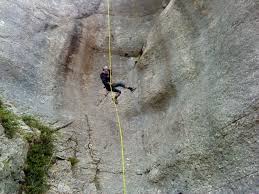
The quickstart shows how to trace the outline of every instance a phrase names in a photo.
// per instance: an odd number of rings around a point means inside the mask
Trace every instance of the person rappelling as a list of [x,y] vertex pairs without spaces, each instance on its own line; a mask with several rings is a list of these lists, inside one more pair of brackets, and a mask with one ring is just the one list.
[[105,90],[106,88],[106,92],[105,96],[107,96],[109,93],[111,91],[116,93],[114,100],[117,105],[118,103],[118,98],[121,94],[121,92],[118,88],[117,90],[118,87],[122,87],[122,88],[130,90],[131,92],[135,92],[133,91],[137,88],[129,87],[128,87],[122,82],[111,83],[111,85],[110,86],[111,77],[110,79],[111,71],[108,67],[109,66],[104,66],[102,72],[101,71],[100,77],[104,86]]

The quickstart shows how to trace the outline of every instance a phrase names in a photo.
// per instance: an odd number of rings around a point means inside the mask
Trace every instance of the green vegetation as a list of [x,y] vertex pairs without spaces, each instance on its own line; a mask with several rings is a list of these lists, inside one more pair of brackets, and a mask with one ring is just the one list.
[[38,120],[31,116],[23,116],[22,119],[26,124],[32,128],[36,128],[36,129],[40,130],[41,134],[38,138],[34,138],[30,136],[27,137],[30,143],[30,147],[27,156],[26,167],[24,171],[25,173],[25,182],[24,189],[27,194],[42,194],[48,190],[47,179],[47,173],[52,163],[53,154],[54,148],[53,141],[54,139],[53,134],[53,130],[49,127],[44,125]]
[[80,161],[75,157],[72,157],[68,158],[68,160],[71,164],[72,168],[73,167]]
[[5,107],[3,103],[0,98],[0,122],[2,126],[3,126],[5,130],[4,131],[7,137],[9,138],[13,138],[16,133],[18,129],[19,125],[18,120],[17,122],[18,117],[15,115]]
[[[0,99],[0,122],[4,129],[5,134],[9,138],[14,138],[15,134],[19,132],[20,136],[25,138],[29,144],[29,149],[27,155],[26,165],[24,170],[25,174],[25,182],[23,188],[26,194],[40,194],[44,193],[48,190],[47,179],[47,173],[52,163],[54,148],[53,142],[54,140],[54,130],[49,127],[45,125],[37,119],[31,116],[25,116],[19,117],[7,109],[7,108]],[[22,119],[29,127],[40,130],[40,134],[34,133],[26,133],[23,131],[19,131],[19,120]],[[78,162],[76,159],[72,158],[69,160],[73,166]]]

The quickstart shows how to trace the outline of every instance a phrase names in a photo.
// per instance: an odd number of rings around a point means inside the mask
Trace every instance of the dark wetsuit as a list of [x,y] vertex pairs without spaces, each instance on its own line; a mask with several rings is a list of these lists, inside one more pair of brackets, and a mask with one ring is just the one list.
[[100,78],[101,78],[103,84],[107,91],[111,91],[111,88],[112,87],[112,91],[115,92],[120,93],[122,92],[115,87],[119,87],[126,88],[124,83],[120,82],[116,83],[112,83],[112,86],[110,87],[110,83],[109,85],[110,79],[110,69],[108,73],[103,72],[100,74]]

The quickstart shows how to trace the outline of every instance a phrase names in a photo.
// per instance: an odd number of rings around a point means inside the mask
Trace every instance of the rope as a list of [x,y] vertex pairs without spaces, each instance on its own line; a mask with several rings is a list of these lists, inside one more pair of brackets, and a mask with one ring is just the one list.
[[[126,181],[125,168],[125,164],[124,147],[123,130],[121,124],[118,108],[116,103],[115,102],[115,96],[112,92],[113,103],[115,108],[116,114],[117,124],[119,128],[120,135],[121,153],[121,163],[122,167],[123,185],[123,194],[126,194]],[[110,10],[110,0],[107,0],[108,10],[108,34],[109,38],[108,49],[109,60],[110,78],[110,86],[111,92],[112,90],[112,57],[111,40],[111,27]]]

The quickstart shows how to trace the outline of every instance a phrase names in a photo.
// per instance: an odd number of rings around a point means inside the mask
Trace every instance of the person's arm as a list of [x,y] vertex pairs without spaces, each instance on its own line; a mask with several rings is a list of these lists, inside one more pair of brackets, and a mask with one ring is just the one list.
[[108,92],[110,91],[106,90],[105,97],[110,93]]
[[102,73],[101,72],[100,77],[103,83],[107,82],[106,81],[106,77],[104,73]]

